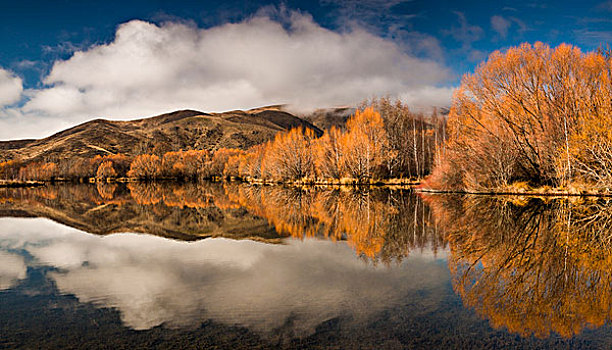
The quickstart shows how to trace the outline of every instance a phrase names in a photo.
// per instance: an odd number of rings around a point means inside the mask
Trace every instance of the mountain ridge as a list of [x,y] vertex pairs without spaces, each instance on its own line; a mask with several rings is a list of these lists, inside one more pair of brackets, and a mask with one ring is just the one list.
[[32,139],[0,141],[0,161],[18,160],[24,162],[47,161],[69,158],[91,158],[97,155],[117,154],[121,153],[130,156],[146,153],[161,154],[170,151],[195,149],[214,151],[220,148],[232,148],[245,149],[272,139],[276,133],[298,127],[311,129],[319,136],[324,132],[310,122],[286,111],[279,104],[247,110],[236,110],[218,113],[208,113],[190,109],[180,110],[155,116],[131,120],[120,120],[94,119],[74,126],[41,139]]

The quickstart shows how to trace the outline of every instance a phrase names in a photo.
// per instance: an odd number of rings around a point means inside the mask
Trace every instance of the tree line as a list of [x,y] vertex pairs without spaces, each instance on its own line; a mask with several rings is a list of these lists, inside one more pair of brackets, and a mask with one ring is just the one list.
[[332,127],[317,138],[312,129],[301,127],[278,133],[274,139],[246,150],[221,148],[213,152],[206,150],[189,150],[168,152],[162,155],[148,154],[129,156],[120,154],[100,156],[88,159],[70,159],[24,163],[19,161],[0,162],[0,179],[59,181],[79,181],[93,179],[104,180],[122,178],[144,180],[177,179],[187,181],[220,178],[236,178],[249,181],[285,182],[292,181],[316,182],[321,181],[332,182],[347,181],[366,182],[392,178],[418,179],[430,174],[438,147],[445,139],[445,118],[436,112],[429,115],[413,112],[403,103],[385,97],[364,103],[342,127]]

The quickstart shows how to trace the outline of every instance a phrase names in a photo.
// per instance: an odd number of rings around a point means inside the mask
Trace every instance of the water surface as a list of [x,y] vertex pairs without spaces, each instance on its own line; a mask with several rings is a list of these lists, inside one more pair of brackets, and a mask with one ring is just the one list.
[[197,347],[240,348],[484,348],[507,347],[538,348],[610,348],[612,344],[611,312],[612,204],[602,200],[501,198],[453,196],[420,196],[408,191],[373,189],[299,189],[276,186],[258,187],[234,184],[171,185],[167,184],[131,184],[127,186],[103,184],[57,186],[33,189],[3,189],[0,194],[0,348],[156,348]]

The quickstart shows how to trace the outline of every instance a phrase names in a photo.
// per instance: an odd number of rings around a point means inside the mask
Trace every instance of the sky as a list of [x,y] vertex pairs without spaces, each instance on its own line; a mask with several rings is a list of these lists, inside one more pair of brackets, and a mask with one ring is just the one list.
[[450,106],[452,93],[463,75],[470,72],[492,52],[528,42],[540,41],[553,46],[568,42],[588,52],[612,43],[612,1],[520,1],[362,0],[279,1],[275,2],[234,0],[218,1],[142,0],[74,1],[0,0],[0,140],[43,137],[79,123],[96,118],[131,119],[187,108],[211,112],[287,103],[293,111],[304,112],[317,108],[353,105],[372,96],[391,96],[417,108]]

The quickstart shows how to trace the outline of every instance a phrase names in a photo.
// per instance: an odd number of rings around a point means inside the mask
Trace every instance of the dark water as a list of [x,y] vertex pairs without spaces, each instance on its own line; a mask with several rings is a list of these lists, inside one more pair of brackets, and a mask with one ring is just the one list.
[[608,349],[612,347],[612,204],[604,200],[503,198],[418,195],[400,190],[298,189],[275,186],[255,187],[233,184],[172,185],[168,184],[132,184],[124,186],[102,184],[0,190],[0,348],[326,348],[349,349],[457,348],[585,348]]

